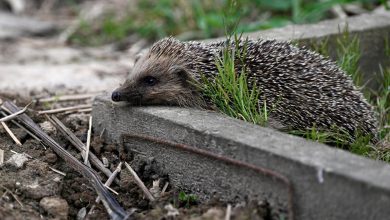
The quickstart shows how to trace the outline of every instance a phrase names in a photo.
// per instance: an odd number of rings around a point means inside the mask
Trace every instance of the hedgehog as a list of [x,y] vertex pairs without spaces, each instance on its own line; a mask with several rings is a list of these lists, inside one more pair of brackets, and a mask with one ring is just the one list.
[[[217,68],[216,59],[222,55],[225,48],[237,49],[246,51],[244,63],[249,89],[256,87],[261,94],[258,103],[260,108],[264,102],[273,107],[269,111],[269,117],[276,121],[279,128],[295,130],[306,130],[314,127],[323,130],[329,130],[336,127],[350,135],[353,139],[357,133],[370,136],[372,142],[376,142],[377,124],[373,109],[364,98],[362,94],[354,85],[350,77],[346,74],[332,61],[315,52],[295,46],[288,42],[261,39],[232,41],[228,39],[213,43],[191,42],[182,42],[170,37],[156,42],[148,51],[137,59],[133,68],[123,85],[113,91],[111,99],[115,102],[125,101],[131,105],[173,105],[191,107],[208,108],[212,104],[195,83],[202,83],[203,76],[212,82],[219,73]],[[236,65],[236,73],[240,74],[243,65]]]

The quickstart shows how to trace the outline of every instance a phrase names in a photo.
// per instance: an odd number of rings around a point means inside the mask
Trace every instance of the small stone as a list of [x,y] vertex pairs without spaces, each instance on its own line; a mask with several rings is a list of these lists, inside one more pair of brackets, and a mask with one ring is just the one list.
[[69,210],[69,206],[66,200],[63,199],[58,197],[43,197],[40,202],[40,206],[48,213],[52,215],[56,218],[62,219],[66,219],[68,218]]
[[39,125],[42,129],[45,132],[49,134],[51,134],[55,132],[56,130],[56,129],[49,121],[45,121],[45,122],[39,124]]
[[85,207],[84,207],[80,209],[77,214],[77,220],[84,220],[87,213],[87,211]]
[[39,199],[56,195],[60,192],[60,183],[55,181],[46,181],[45,183],[41,184],[37,181],[36,180],[33,182],[24,184],[21,186],[21,190],[22,190],[26,198]]
[[47,163],[52,163],[52,164],[56,162],[58,157],[57,156],[56,154],[52,153],[47,153],[45,157],[45,161],[49,162]]
[[179,215],[179,210],[173,207],[172,204],[169,204],[164,207],[164,208],[167,212],[167,217],[175,217]]
[[5,163],[8,164],[16,168],[22,168],[24,166],[25,162],[29,161],[28,160],[27,156],[24,154],[17,153],[13,155],[12,155],[10,159]]
[[105,167],[109,167],[109,162],[107,158],[106,157],[102,157],[102,162],[104,166]]
[[216,220],[223,219],[225,213],[224,212],[224,211],[218,208],[211,208],[209,209],[203,214],[201,219],[210,220]]

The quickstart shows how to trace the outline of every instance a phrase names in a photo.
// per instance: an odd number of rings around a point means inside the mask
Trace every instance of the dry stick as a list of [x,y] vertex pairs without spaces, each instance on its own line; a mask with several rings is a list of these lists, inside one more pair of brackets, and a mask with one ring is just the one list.
[[103,185],[107,188],[107,189],[114,193],[114,194],[119,195],[119,193],[113,189],[108,186]]
[[101,140],[104,133],[106,128],[104,127],[101,132],[99,136],[99,137]]
[[[122,162],[120,162],[117,167],[112,174],[105,183],[104,185],[108,187],[110,186],[116,177],[121,171]],[[100,198],[98,196],[95,202],[97,203],[100,202]]]
[[145,195],[151,202],[155,201],[155,199],[148,189],[146,187],[143,182],[139,177],[137,174],[126,161],[125,164],[126,167],[130,172],[133,176],[137,185],[141,188]]
[[[127,219],[129,216],[119,204],[100,180],[100,179],[96,172],[79,161],[72,155],[63,148],[49,136],[29,117],[25,114],[21,114],[16,118],[29,129],[37,135],[47,145],[51,147],[54,152],[67,162],[70,166],[81,174],[82,174],[85,179],[87,179],[94,188],[97,193],[102,199],[102,201],[108,213],[112,219]],[[2,106],[6,109],[11,113],[15,112],[19,110],[17,106],[10,102],[5,102]]]
[[5,122],[11,120],[15,118],[19,115],[24,113],[28,108],[31,104],[31,101],[29,104],[25,106],[22,110],[19,111],[4,117],[5,118],[1,118],[0,121],[1,122]]
[[30,159],[32,159],[34,158],[30,155],[24,152],[23,153],[19,153],[13,150],[9,150],[13,153],[16,154],[23,154],[25,156]]
[[63,172],[51,167],[49,167],[52,171],[57,173],[63,176],[66,176],[66,173]]
[[56,109],[48,110],[39,111],[38,114],[51,114],[64,112],[72,110],[72,111],[76,111],[81,109],[90,108],[91,108],[91,104],[82,104],[84,105],[79,105],[75,106],[60,108]]
[[9,128],[5,123],[6,122],[1,122],[1,124],[5,129],[6,131],[16,144],[20,146],[22,145],[20,141],[18,139]]
[[[62,123],[57,117],[53,116],[52,116],[53,118],[47,115],[44,116],[49,120],[50,124],[51,123],[59,130],[60,130],[67,139],[79,150],[81,155],[83,159],[84,160],[86,156],[86,148],[84,144],[64,125]],[[89,160],[86,165],[90,167],[91,167]],[[65,132],[61,129],[66,129],[66,132],[69,132],[69,136],[68,133],[63,133]],[[55,121],[54,122],[54,117],[57,120]]]
[[231,218],[231,212],[232,208],[231,204],[228,204],[226,210],[225,220],[230,220]]
[[4,162],[4,150],[0,149],[0,167]]
[[166,182],[160,194],[161,195],[163,195],[167,189],[169,184],[169,182]]
[[[11,122],[25,131],[32,137],[36,140],[38,141],[42,141],[27,129],[23,126],[14,120],[11,121]],[[7,116],[3,111],[0,111],[0,112],[2,115]]]
[[77,111],[78,113],[91,112],[92,112],[92,108],[87,108],[85,109],[81,109]]
[[89,119],[89,127],[87,135],[87,140],[86,149],[84,161],[84,164],[88,164],[88,158],[90,147],[91,138],[92,124],[92,116],[90,116]]
[[[117,167],[112,174],[105,183],[104,185],[108,187],[109,187],[116,177],[118,173],[119,174],[121,170],[122,162],[120,162]],[[92,206],[89,212],[88,213],[89,216],[93,211],[95,207],[95,205],[92,205]],[[101,200],[99,196],[98,196],[95,201],[96,204],[98,204]]]
[[79,113],[87,113],[92,111],[92,108],[87,108],[83,109],[75,110],[65,111],[64,114]]
[[97,94],[97,93],[95,94],[84,94],[66,95],[56,96],[45,98],[41,98],[36,101],[38,102],[48,102],[65,101],[74,101],[88,99],[95,97]]
[[[46,116],[49,121],[69,140],[72,144],[74,146],[80,151],[82,155],[84,159],[85,151],[85,146],[64,124],[55,116]],[[91,152],[89,152],[89,157],[91,162],[96,168],[102,172],[108,177],[112,176],[112,172],[107,168],[104,165],[99,159],[96,155]],[[115,183],[119,184],[119,180],[115,179]]]
[[4,189],[5,191],[6,189],[6,192],[10,193],[17,202],[18,202],[21,207],[24,207],[22,203],[18,198],[11,190],[6,187],[2,185],[0,185],[0,187]]

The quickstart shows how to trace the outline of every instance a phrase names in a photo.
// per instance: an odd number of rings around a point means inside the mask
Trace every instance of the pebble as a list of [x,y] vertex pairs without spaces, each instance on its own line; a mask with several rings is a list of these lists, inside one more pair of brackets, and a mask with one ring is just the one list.
[[28,160],[27,156],[24,154],[17,153],[13,155],[12,155],[10,159],[5,163],[8,164],[16,168],[22,168],[24,166],[25,162],[29,161]]
[[80,220],[84,220],[87,213],[87,211],[85,207],[84,207],[80,209],[77,214],[77,218],[75,219]]
[[22,184],[20,188],[24,193],[26,198],[39,199],[52,196],[59,194],[61,189],[60,186],[60,182],[57,182],[53,180],[54,181],[46,181],[45,183],[41,184],[36,181],[29,183]]
[[169,204],[164,207],[164,208],[167,212],[167,217],[175,217],[179,215],[180,214],[178,209],[174,208],[172,204]]
[[69,210],[69,206],[66,200],[63,199],[58,197],[45,197],[41,199],[39,204],[46,212],[52,215],[56,218],[61,219],[68,219]]
[[209,209],[203,214],[201,219],[212,220],[214,220],[223,219],[225,214],[224,211],[218,208],[211,208]]
[[47,153],[45,156],[45,161],[49,163],[54,164],[57,160],[58,158],[56,154],[52,153]]
[[51,122],[47,121],[43,122],[38,125],[42,128],[42,130],[45,132],[49,134],[55,133],[56,129],[52,124]]

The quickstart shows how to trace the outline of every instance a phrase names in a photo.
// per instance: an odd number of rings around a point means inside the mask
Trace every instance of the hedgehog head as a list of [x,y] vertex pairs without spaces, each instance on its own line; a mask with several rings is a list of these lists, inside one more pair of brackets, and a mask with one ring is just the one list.
[[137,59],[134,67],[123,85],[116,89],[112,94],[112,100],[116,102],[120,101],[124,101],[134,105],[151,105],[155,104],[166,105],[195,106],[201,106],[202,101],[195,86],[190,82],[193,80],[189,71],[187,64],[188,53],[187,45],[172,38],[166,38],[155,43],[149,51]]

